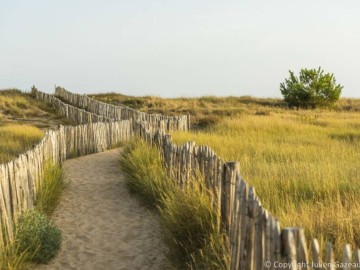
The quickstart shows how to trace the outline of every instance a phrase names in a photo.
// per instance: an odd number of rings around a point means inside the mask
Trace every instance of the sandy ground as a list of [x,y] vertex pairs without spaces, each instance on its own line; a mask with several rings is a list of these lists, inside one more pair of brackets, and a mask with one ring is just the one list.
[[62,231],[63,241],[61,249],[56,258],[48,264],[37,267],[37,269],[94,269],[101,270],[122,269],[126,270],[139,269],[166,269],[165,248],[160,239],[156,216],[139,203],[138,199],[128,193],[124,183],[124,178],[118,166],[119,149],[113,150],[66,161],[64,165],[66,176],[66,180],[69,184],[54,215],[53,219]]

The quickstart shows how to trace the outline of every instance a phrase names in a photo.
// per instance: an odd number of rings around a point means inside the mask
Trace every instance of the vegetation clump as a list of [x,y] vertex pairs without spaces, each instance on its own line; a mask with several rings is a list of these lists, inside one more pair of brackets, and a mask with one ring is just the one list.
[[40,183],[40,187],[37,196],[35,204],[36,208],[41,212],[49,216],[51,216],[57,205],[61,195],[65,187],[65,184],[63,180],[63,171],[61,165],[57,164],[53,164],[49,162],[45,163],[44,175],[42,180]]
[[23,213],[19,218],[18,222],[16,226],[16,234],[20,252],[27,252],[32,254],[31,260],[35,262],[43,263],[47,262],[54,257],[60,248],[61,244],[61,232],[47,216],[43,214],[36,210],[30,210],[30,211]]
[[131,191],[136,192],[145,204],[158,210],[160,214],[160,220],[163,238],[169,249],[168,255],[172,263],[181,269],[227,269],[228,261],[228,252],[224,234],[220,232],[217,227],[219,217],[213,207],[207,190],[203,184],[203,180],[200,176],[192,180],[191,187],[180,189],[174,180],[167,176],[166,172],[161,160],[159,151],[154,147],[148,146],[145,142],[137,143],[132,142],[126,147],[125,154],[121,155],[120,164],[122,169],[127,176],[127,185]]
[[320,67],[317,69],[301,69],[299,77],[295,76],[294,72],[289,71],[290,77],[280,84],[280,90],[284,98],[285,102],[287,102],[290,107],[306,108],[329,107],[335,104],[335,103],[340,97],[343,86],[337,84],[334,75],[329,73],[324,74],[324,72]]

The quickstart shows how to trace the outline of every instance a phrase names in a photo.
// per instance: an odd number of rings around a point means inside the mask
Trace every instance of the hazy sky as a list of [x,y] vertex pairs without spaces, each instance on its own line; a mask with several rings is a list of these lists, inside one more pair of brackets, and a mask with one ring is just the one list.
[[168,1],[148,0],[106,0],[102,1],[80,0],[45,1],[35,0],[0,0],[0,89],[12,87],[28,90],[33,85],[46,92],[52,92],[55,84],[80,93],[108,92],[112,91],[132,95],[187,96],[214,95],[247,95],[273,97],[280,96],[279,85],[288,75],[288,69],[298,72],[302,67],[313,68],[322,67],[328,72],[334,73],[338,82],[344,86],[343,96],[360,97],[360,0],[304,0],[300,1],[280,0],[216,0],[199,1],[195,0]]

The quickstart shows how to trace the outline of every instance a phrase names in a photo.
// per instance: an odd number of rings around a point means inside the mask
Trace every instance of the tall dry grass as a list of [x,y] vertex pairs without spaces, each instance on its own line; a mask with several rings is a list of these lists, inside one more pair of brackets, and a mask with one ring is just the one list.
[[33,126],[26,125],[10,124],[12,125],[0,126],[0,164],[8,162],[16,157],[20,154],[25,152],[30,149],[40,141],[44,135],[43,131]]
[[64,172],[60,164],[50,163],[52,162],[46,162],[43,176],[36,199],[35,204],[35,208],[42,213],[43,213],[50,217],[58,204],[60,197],[66,186],[64,179]]
[[159,152],[156,148],[148,146],[145,142],[133,142],[129,143],[121,157],[120,164],[127,177],[126,179],[128,188],[138,196],[145,204],[158,210],[160,214],[160,222],[164,241],[169,249],[168,256],[173,264],[180,269],[227,269],[228,257],[228,252],[225,247],[225,242],[224,235],[217,230],[217,222],[218,218],[217,213],[213,208],[208,192],[202,183],[204,179],[197,179],[193,181],[191,189],[180,189],[174,180],[168,177],[161,161]]
[[315,237],[320,238],[323,245],[326,241],[330,241],[336,245],[337,254],[341,254],[341,249],[346,242],[360,247],[360,114],[354,113],[323,111],[282,111],[278,113],[272,112],[265,115],[247,115],[231,119],[224,119],[207,130],[187,133],[177,132],[173,134],[174,141],[181,144],[187,141],[194,141],[198,144],[205,144],[210,146],[225,160],[240,160],[242,177],[255,187],[264,206],[279,218],[283,226],[303,226],[309,239]]

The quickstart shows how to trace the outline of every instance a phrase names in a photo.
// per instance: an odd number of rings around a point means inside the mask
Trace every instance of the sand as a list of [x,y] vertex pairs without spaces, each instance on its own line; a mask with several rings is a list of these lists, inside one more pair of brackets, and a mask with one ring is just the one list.
[[165,248],[160,239],[159,230],[156,214],[146,208],[132,195],[126,189],[123,176],[118,164],[120,149],[109,151],[66,161],[64,165],[66,176],[65,180],[69,183],[53,216],[53,220],[62,231],[63,239],[61,250],[56,257],[49,264],[38,266],[37,269],[101,269],[122,269],[126,270],[139,269],[166,269]]

